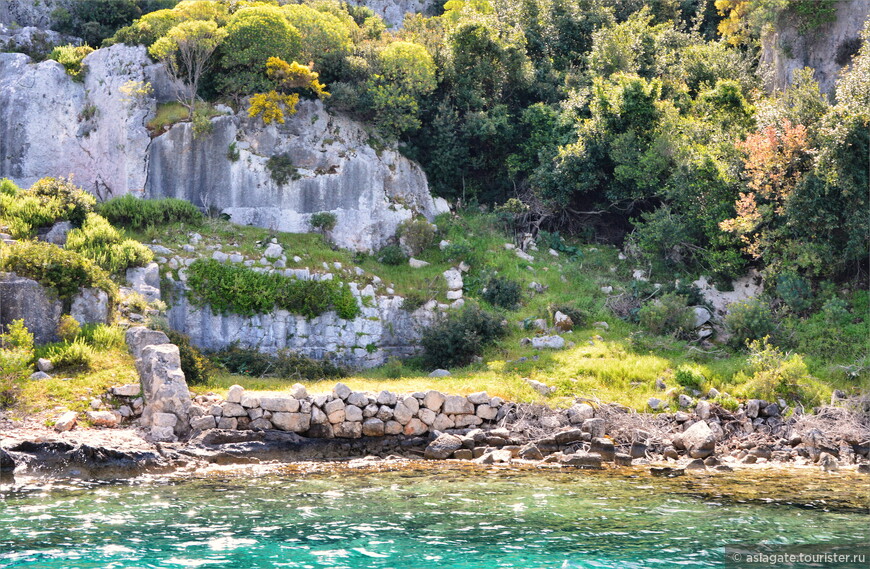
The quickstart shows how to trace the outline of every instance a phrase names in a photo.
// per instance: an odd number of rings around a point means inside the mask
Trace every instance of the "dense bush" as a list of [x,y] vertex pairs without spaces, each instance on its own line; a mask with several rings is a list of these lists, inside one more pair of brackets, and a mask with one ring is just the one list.
[[203,214],[197,207],[187,201],[173,198],[146,200],[128,194],[120,197],[111,199],[101,204],[97,208],[98,213],[115,225],[136,230],[141,230],[151,226],[157,226],[179,222],[193,224],[199,224],[203,219]]
[[110,274],[120,273],[131,267],[145,266],[153,260],[153,252],[138,241],[123,238],[121,232],[116,229],[102,216],[90,213],[81,228],[71,230],[68,234],[66,246],[68,250],[76,252],[93,261]]
[[282,186],[293,180],[297,180],[301,178],[298,170],[289,156],[282,154],[271,156],[267,161],[266,166],[272,179],[277,185]]
[[6,332],[0,335],[0,409],[13,406],[17,401],[19,389],[18,382],[29,376],[32,370],[34,336],[25,328],[23,320],[18,319],[10,323]]
[[756,341],[769,336],[775,332],[777,323],[768,303],[758,298],[754,298],[730,305],[728,315],[724,318],[727,331],[731,336],[729,343],[734,347],[739,348],[745,346],[747,341]]
[[380,250],[377,256],[380,263],[387,265],[397,266],[403,264],[408,261],[408,257],[404,253],[399,245],[387,245]]
[[769,343],[768,337],[747,343],[750,354],[747,361],[749,375],[740,371],[735,377],[735,382],[743,384],[736,394],[740,396],[776,400],[779,396],[790,400],[800,400],[812,405],[821,403],[823,395],[815,385],[801,356],[796,354],[788,355]]
[[330,231],[335,228],[337,222],[337,218],[335,214],[330,212],[319,212],[312,215],[310,220],[311,226],[315,229],[325,232]]
[[63,314],[60,319],[56,331],[57,335],[61,341],[68,342],[75,340],[82,330],[80,323],[72,316],[68,314]]
[[88,45],[80,46],[67,45],[55,47],[48,57],[63,65],[68,74],[75,80],[83,82],[85,69],[81,61],[95,50]]
[[447,368],[468,365],[478,356],[482,354],[483,349],[508,333],[507,329],[500,317],[475,307],[468,307],[459,312],[454,312],[436,324],[423,331],[420,342],[424,350],[423,355],[424,364],[432,368],[442,367]]
[[118,326],[103,324],[89,324],[82,326],[79,338],[81,338],[96,350],[103,351],[125,347],[125,333],[124,329]]
[[346,370],[328,361],[318,361],[285,350],[274,354],[266,354],[253,349],[241,348],[235,345],[227,349],[210,355],[211,360],[231,373],[260,378],[267,377],[285,378],[300,380],[313,380],[343,378],[347,376]]
[[437,228],[424,219],[413,219],[404,221],[398,226],[396,234],[402,244],[412,256],[418,255],[433,245],[435,239]]
[[502,277],[494,276],[487,281],[481,292],[481,298],[494,306],[510,310],[515,310],[519,305],[522,299],[522,288],[519,282],[514,280]]
[[677,383],[682,386],[691,389],[700,390],[703,384],[706,379],[701,371],[695,367],[684,365],[676,369],[674,373],[674,378]]
[[47,243],[20,241],[0,249],[0,270],[15,273],[19,276],[32,279],[55,291],[60,298],[69,299],[83,288],[98,288],[106,292],[113,301],[117,297],[118,289],[116,284],[111,281],[108,274],[93,262],[79,254]]
[[76,338],[76,339],[52,345],[47,350],[44,357],[48,358],[56,368],[79,368],[88,369],[91,367],[95,353],[93,348],[82,338]]
[[179,350],[181,367],[186,379],[187,383],[191,385],[202,385],[207,383],[211,377],[212,373],[212,367],[207,359],[196,347],[191,344],[189,336],[168,328],[163,329],[169,338],[171,343],[177,346]]
[[638,314],[640,324],[654,334],[684,336],[693,329],[694,319],[694,313],[687,305],[687,298],[678,294],[668,293],[644,305],[640,310]]
[[32,237],[38,229],[48,227],[59,221],[69,220],[74,226],[80,226],[92,210],[96,200],[91,195],[72,184],[68,179],[43,178],[24,191],[8,180],[0,181],[0,221],[9,228],[9,233],[17,239]]
[[217,313],[227,312],[244,315],[265,314],[279,308],[309,318],[314,318],[330,310],[335,310],[340,318],[353,319],[359,315],[360,309],[356,300],[348,286],[336,280],[304,281],[274,273],[259,273],[243,266],[223,264],[217,261],[199,259],[188,268],[188,285],[191,291],[191,299],[195,304],[208,305]]

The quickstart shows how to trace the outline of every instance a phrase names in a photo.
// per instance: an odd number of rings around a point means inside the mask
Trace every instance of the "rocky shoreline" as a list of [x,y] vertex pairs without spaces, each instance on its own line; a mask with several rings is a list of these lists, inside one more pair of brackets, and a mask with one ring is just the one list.
[[811,468],[822,472],[849,471],[870,475],[867,433],[852,435],[841,427],[855,417],[847,407],[825,407],[813,416],[789,417],[773,428],[765,424],[745,433],[745,410],[734,414],[715,406],[705,420],[696,413],[658,414],[633,413],[619,406],[593,407],[583,402],[568,409],[558,410],[531,404],[512,404],[499,425],[487,429],[473,428],[434,430],[419,436],[403,434],[352,438],[315,438],[276,429],[261,430],[215,429],[192,432],[189,439],[175,442],[157,442],[145,428],[79,428],[61,433],[32,421],[0,421],[0,476],[5,483],[18,478],[112,480],[219,465],[349,461],[365,458],[363,463],[424,459],[487,465],[526,465],[565,469],[608,469],[631,468],[649,470],[653,475],[670,476],[760,468]]

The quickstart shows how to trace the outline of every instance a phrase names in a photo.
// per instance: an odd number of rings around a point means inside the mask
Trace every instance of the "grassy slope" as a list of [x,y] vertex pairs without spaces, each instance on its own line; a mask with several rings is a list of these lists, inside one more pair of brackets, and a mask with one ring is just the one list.
[[[631,282],[632,263],[618,260],[616,249],[606,246],[582,246],[579,256],[551,256],[543,246],[530,264],[503,247],[507,240],[493,215],[467,215],[440,218],[441,237],[455,243],[464,241],[473,252],[470,261],[473,268],[465,280],[466,294],[480,287],[481,272],[518,280],[523,284],[524,303],[518,310],[505,313],[505,318],[512,323],[510,335],[486,353],[482,363],[454,371],[451,378],[429,379],[426,372],[403,366],[397,370],[377,369],[356,374],[344,381],[356,389],[410,392],[434,388],[463,394],[482,390],[514,400],[533,401],[542,399],[521,378],[534,378],[558,389],[548,400],[551,404],[564,404],[578,397],[615,402],[642,409],[649,397],[662,395],[654,389],[657,377],[674,387],[673,370],[690,364],[706,378],[703,388],[715,387],[721,391],[739,391],[734,374],[747,368],[745,355],[729,353],[705,354],[678,340],[647,335],[636,326],[619,320],[604,307],[606,296],[599,288],[608,284],[618,290]],[[256,259],[263,249],[254,242],[274,237],[283,245],[288,257],[298,255],[304,259],[299,265],[323,270],[322,263],[341,262],[345,278],[351,278],[350,268],[358,265],[367,275],[353,279],[369,283],[373,274],[383,279],[381,294],[388,285],[399,294],[420,294],[446,302],[442,271],[457,264],[459,259],[448,260],[436,245],[417,256],[433,265],[420,269],[382,265],[373,257],[332,250],[319,235],[283,234],[257,228],[236,226],[219,220],[208,220],[204,226],[194,228],[180,226],[161,228],[137,236],[144,240],[155,239],[179,252],[190,231],[198,231],[204,238],[193,255],[210,254],[209,244],[222,243],[224,252],[237,251]],[[553,305],[574,304],[590,310],[590,322],[605,320],[610,326],[607,330],[586,325],[564,336],[576,345],[560,351],[541,351],[520,345],[520,339],[533,334],[519,325],[524,319],[549,318]],[[222,391],[236,382],[252,389],[284,389],[297,379],[260,379],[222,374],[200,389]],[[832,388],[848,388],[854,385],[830,372],[823,362],[810,359],[810,372],[821,380],[816,385],[820,398],[827,399]],[[312,392],[329,391],[334,382],[304,382]],[[527,285],[534,281],[549,287],[545,294],[532,294]]]

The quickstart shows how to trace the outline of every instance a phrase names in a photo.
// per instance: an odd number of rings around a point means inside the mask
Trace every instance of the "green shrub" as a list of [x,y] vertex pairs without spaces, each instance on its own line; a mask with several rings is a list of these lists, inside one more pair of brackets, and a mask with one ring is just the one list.
[[198,305],[210,305],[215,313],[229,312],[243,315],[266,314],[278,308],[312,319],[334,308],[340,318],[355,319],[361,311],[349,287],[336,280],[304,281],[274,273],[259,273],[245,267],[236,265],[225,265],[217,261],[200,259],[194,262],[188,269],[188,283],[191,301]]
[[809,373],[808,368],[799,354],[787,354],[770,344],[768,336],[758,340],[751,341],[747,344],[750,354],[747,360],[751,377],[740,371],[735,377],[735,382],[742,384],[736,394],[746,397],[754,397],[773,401],[778,397],[800,400],[810,404],[817,404],[822,402],[824,395]]
[[85,221],[87,214],[93,211],[96,201],[94,197],[72,183],[71,179],[55,178],[41,178],[26,191],[38,197],[46,203],[56,200],[60,203],[61,216],[56,220],[68,220],[75,226],[80,226]]
[[266,166],[273,181],[281,187],[291,180],[297,180],[301,178],[298,170],[289,156],[285,155],[273,155],[267,161]]
[[401,379],[405,373],[405,367],[403,362],[398,357],[390,357],[384,365],[383,368],[384,376],[388,379]]
[[325,232],[330,231],[335,228],[337,221],[336,215],[330,212],[319,212],[312,215],[310,220],[311,226],[315,229]]
[[55,368],[81,368],[88,369],[91,367],[94,355],[93,348],[86,343],[81,337],[74,340],[52,345],[47,350],[45,356],[50,359]]
[[103,217],[94,213],[90,213],[81,228],[72,230],[68,233],[66,246],[68,250],[74,251],[91,260],[111,274],[119,273],[131,267],[145,266],[153,260],[153,253],[141,243],[130,239],[124,239],[120,231],[116,229]]
[[191,344],[189,336],[168,328],[162,330],[167,334],[171,343],[177,346],[179,350],[181,367],[186,379],[187,383],[191,385],[200,385],[208,383],[212,375],[212,367],[209,361],[196,347]]
[[227,159],[231,162],[237,162],[240,158],[240,152],[235,141],[229,144],[227,152]]
[[870,336],[870,322],[867,317],[867,309],[861,310],[860,302],[853,301],[852,311],[847,301],[837,298],[831,298],[824,303],[820,311],[806,318],[789,317],[784,323],[792,341],[789,345],[804,354],[818,357],[831,362],[850,362],[868,355],[869,348],[867,341]]
[[23,320],[19,319],[11,322],[8,326],[7,332],[0,334],[0,409],[11,407],[17,402],[19,389],[18,382],[29,376],[32,370],[34,337],[25,326]]
[[702,373],[697,369],[691,366],[684,365],[677,368],[674,374],[675,381],[680,385],[686,388],[700,390],[703,384],[706,379]]
[[659,335],[665,335],[684,336],[693,329],[694,321],[694,313],[687,305],[687,297],[673,293],[668,293],[653,301],[649,302],[642,307],[638,314],[640,324],[652,333]]
[[442,367],[447,368],[471,364],[474,358],[482,353],[483,349],[508,333],[507,329],[498,315],[491,314],[476,307],[468,307],[459,312],[453,312],[446,318],[423,331],[420,342],[423,349],[423,362],[430,368]]
[[9,228],[9,232],[14,238],[23,239],[32,237],[37,229],[50,226],[59,221],[68,220],[79,227],[93,208],[95,201],[93,197],[64,179],[44,178],[35,183],[30,189],[22,190],[8,180],[3,180],[0,190],[0,221]]
[[60,299],[69,300],[83,288],[99,288],[109,295],[110,301],[114,301],[118,294],[117,285],[111,281],[108,274],[90,260],[75,252],[59,248],[53,245],[41,242],[19,241],[0,249],[0,271],[13,272],[22,277],[33,279],[46,287],[53,289]]
[[754,298],[729,305],[729,311],[725,318],[726,329],[731,336],[729,343],[734,347],[738,348],[744,346],[747,340],[754,341],[772,335],[776,329],[776,322],[773,314],[768,304],[760,299]]
[[398,245],[387,245],[378,252],[378,261],[383,264],[388,265],[397,266],[407,262],[408,258]]
[[96,350],[102,351],[121,348],[125,347],[125,331],[122,327],[103,324],[89,324],[83,326],[79,336],[92,347]]
[[418,255],[433,245],[435,239],[437,228],[424,219],[404,220],[397,228],[396,236],[410,251],[412,255]]
[[55,47],[48,58],[56,61],[62,65],[70,76],[76,81],[83,82],[86,70],[81,61],[95,49],[87,45],[80,46],[68,45]]
[[68,342],[72,342],[78,337],[81,332],[81,325],[75,318],[68,314],[61,315],[56,332],[61,341]]
[[6,332],[0,335],[0,347],[7,349],[21,349],[31,351],[34,346],[34,335],[27,330],[23,319],[16,319],[9,324]]
[[106,201],[98,206],[97,211],[114,225],[137,230],[141,230],[151,226],[159,226],[178,222],[196,225],[201,223],[204,217],[201,211],[188,201],[172,198],[150,200],[140,199],[126,193],[126,195]]
[[464,260],[470,262],[474,254],[474,250],[468,242],[464,240],[459,240],[452,242],[442,250],[442,257],[445,262],[460,261]]
[[776,290],[777,294],[791,311],[797,313],[803,313],[811,307],[812,303],[812,290],[808,281],[802,277],[794,273],[785,273],[777,276],[777,281]]
[[346,370],[328,361],[319,361],[285,350],[281,351],[276,354],[265,354],[253,349],[241,348],[235,345],[211,355],[212,361],[220,365],[231,373],[261,378],[268,377],[287,378],[301,380],[312,380],[342,378],[347,376]]
[[518,307],[522,299],[522,288],[519,282],[511,279],[496,276],[490,278],[481,292],[481,297],[492,305],[509,310],[513,310]]

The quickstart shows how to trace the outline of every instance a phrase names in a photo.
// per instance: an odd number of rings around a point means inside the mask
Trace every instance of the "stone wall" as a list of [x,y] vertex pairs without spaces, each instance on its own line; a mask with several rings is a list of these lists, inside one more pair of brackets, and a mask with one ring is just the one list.
[[197,396],[190,408],[190,426],[195,431],[214,429],[243,429],[264,430],[275,429],[292,432],[315,438],[343,438],[378,437],[386,435],[422,436],[430,432],[477,427],[491,427],[505,416],[513,407],[500,398],[478,393],[467,396],[444,394],[434,390],[402,396],[384,390],[376,395],[354,391],[339,382],[330,394],[310,396],[302,385],[296,384],[290,392],[275,393],[247,391],[237,385],[231,387],[226,400],[212,396]]
[[192,343],[201,349],[211,351],[224,349],[234,344],[268,353],[274,353],[286,349],[314,359],[329,359],[335,363],[355,368],[369,368],[384,364],[391,357],[406,357],[416,353],[420,330],[434,318],[434,313],[426,308],[421,308],[412,313],[402,309],[403,297],[376,295],[370,285],[361,289],[354,283],[349,284],[361,308],[361,315],[352,320],[341,319],[332,311],[310,320],[283,310],[277,310],[268,314],[245,316],[234,314],[216,314],[208,307],[196,307],[186,298],[184,283],[178,283],[179,293],[168,313],[169,324],[174,329],[190,336]]
[[[51,292],[34,280],[20,277],[12,273],[0,273],[0,325],[4,328],[16,319],[22,319],[28,330],[32,333],[37,344],[43,344],[57,341],[57,327],[64,310],[63,303]],[[95,289],[84,289],[72,299],[70,313],[80,324],[107,323],[110,315],[110,309],[108,297],[104,291]]]

